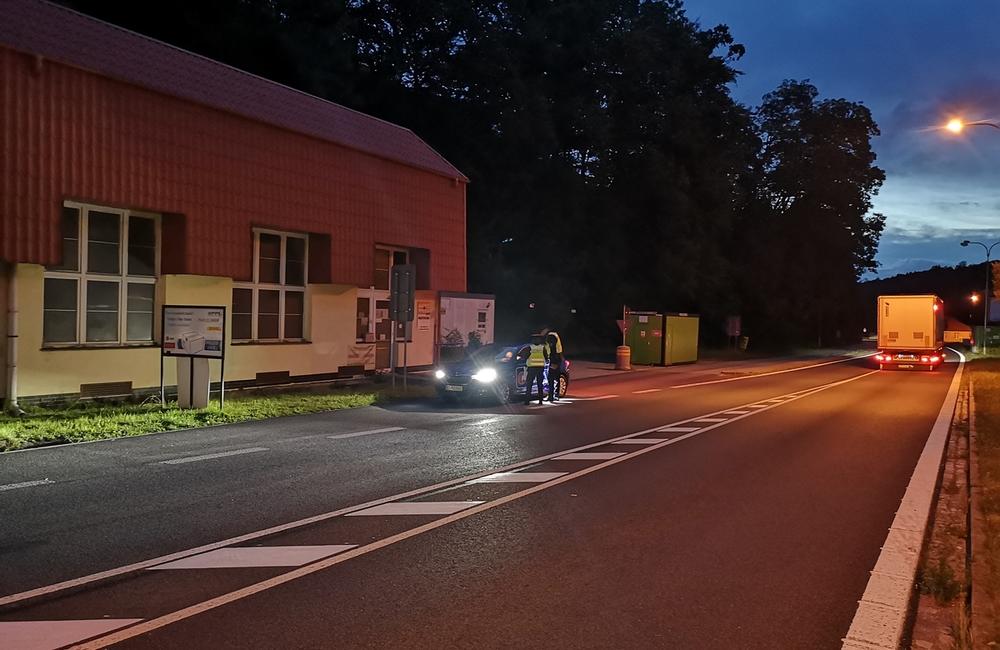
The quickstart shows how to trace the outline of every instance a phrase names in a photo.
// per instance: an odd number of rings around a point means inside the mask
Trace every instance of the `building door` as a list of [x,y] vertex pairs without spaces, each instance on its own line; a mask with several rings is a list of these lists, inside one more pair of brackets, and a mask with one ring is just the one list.
[[391,325],[388,314],[389,310],[389,300],[375,300],[375,316],[374,320],[376,349],[376,368],[389,368],[391,360],[390,355]]

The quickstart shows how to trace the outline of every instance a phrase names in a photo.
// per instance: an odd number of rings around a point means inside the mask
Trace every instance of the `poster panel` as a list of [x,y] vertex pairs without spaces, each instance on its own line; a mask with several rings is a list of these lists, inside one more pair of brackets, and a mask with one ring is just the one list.
[[197,357],[217,359],[224,359],[226,306],[196,306],[164,305],[163,310],[161,348],[163,356],[184,357]]

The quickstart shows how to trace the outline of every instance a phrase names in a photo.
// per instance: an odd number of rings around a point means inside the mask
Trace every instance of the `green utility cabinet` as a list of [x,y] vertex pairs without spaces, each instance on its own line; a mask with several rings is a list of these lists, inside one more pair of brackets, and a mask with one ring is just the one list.
[[697,362],[698,355],[699,316],[683,313],[666,315],[665,319],[664,354],[665,360],[664,365],[668,365]]
[[697,362],[698,350],[699,316],[695,314],[681,313],[666,313],[635,311],[628,315],[627,323],[626,344],[631,348],[631,363],[638,365],[668,365]]
[[631,349],[631,363],[638,365],[661,365],[663,361],[663,315],[655,312],[630,312],[628,320],[628,329],[626,337],[627,344]]

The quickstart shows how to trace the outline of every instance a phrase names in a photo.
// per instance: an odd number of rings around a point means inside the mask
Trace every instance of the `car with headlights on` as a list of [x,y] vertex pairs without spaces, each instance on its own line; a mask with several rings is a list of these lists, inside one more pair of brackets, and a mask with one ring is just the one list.
[[[526,343],[521,345],[506,346],[500,345],[488,345],[469,352],[459,361],[441,365],[434,373],[437,392],[442,398],[454,400],[465,399],[495,399],[503,403],[524,398],[526,389],[526,364],[530,346]],[[570,379],[570,362],[564,359],[562,373],[559,380],[558,394],[561,398],[567,394]],[[548,365],[544,372],[545,396],[548,392]]]

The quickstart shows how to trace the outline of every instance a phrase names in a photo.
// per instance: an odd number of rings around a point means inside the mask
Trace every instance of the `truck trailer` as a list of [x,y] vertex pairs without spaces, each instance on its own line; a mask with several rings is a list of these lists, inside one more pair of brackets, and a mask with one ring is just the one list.
[[875,357],[880,369],[893,368],[925,368],[931,372],[943,362],[945,319],[942,299],[934,295],[893,295],[878,297],[878,351]]

